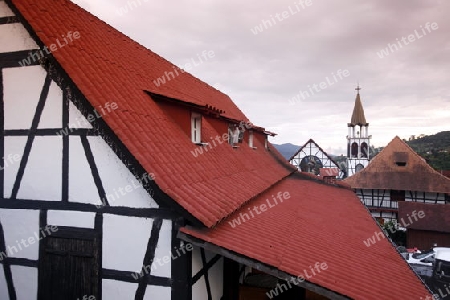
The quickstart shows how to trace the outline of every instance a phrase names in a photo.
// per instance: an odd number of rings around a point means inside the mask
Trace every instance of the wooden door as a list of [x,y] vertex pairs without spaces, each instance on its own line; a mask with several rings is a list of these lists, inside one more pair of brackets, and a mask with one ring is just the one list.
[[98,257],[98,248],[96,239],[92,238],[88,238],[58,237],[50,236],[45,238],[42,242],[41,256],[39,264],[39,284],[38,299],[43,300],[74,300],[81,299],[85,296],[93,296],[98,300],[98,278],[99,274]]

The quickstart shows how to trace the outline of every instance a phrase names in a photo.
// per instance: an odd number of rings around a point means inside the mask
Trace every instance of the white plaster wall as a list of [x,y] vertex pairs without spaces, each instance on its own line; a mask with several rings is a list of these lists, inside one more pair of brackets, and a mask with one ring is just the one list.
[[[5,123],[5,129],[30,129],[42,88],[44,84],[46,73],[44,69],[40,66],[27,66],[29,67],[9,68],[3,69],[4,97]],[[3,44],[0,40],[0,45]]]
[[200,248],[195,246],[192,251],[192,276],[194,276],[203,268],[200,251]]
[[46,128],[62,128],[62,100],[63,98],[62,91],[58,85],[53,81],[52,81],[49,88],[49,92],[46,101],[40,120],[38,127],[39,129]]
[[144,300],[152,300],[156,299],[161,300],[170,300],[171,298],[171,288],[169,287],[162,287],[158,286],[148,285],[144,296]]
[[24,27],[19,23],[14,23],[12,24],[5,24],[1,25],[0,30],[1,34],[0,35],[0,53],[18,51],[30,49],[36,49],[39,47],[35,42],[30,36]]
[[[155,260],[152,265],[153,268],[151,272],[152,275],[171,278],[171,265],[172,261],[171,250],[175,259],[179,257],[175,249],[171,249],[172,222],[169,220],[164,220],[161,227],[158,244],[155,253]],[[168,256],[170,259],[168,263],[164,263],[164,256]],[[159,258],[162,263],[157,263],[156,259]],[[177,251],[183,256],[183,252],[180,250]]]
[[6,136],[8,137],[4,137],[4,197],[8,199],[11,195],[12,190],[20,164],[23,154],[24,148],[28,137],[10,137]]
[[69,139],[69,202],[77,202],[100,205],[101,201],[91,171],[90,167],[87,161],[85,153],[81,143],[81,138],[77,136],[70,136]]
[[[38,259],[39,253],[39,242],[36,236],[40,237],[39,218],[39,211],[35,210],[24,210],[4,209],[0,209],[0,221],[2,224],[5,238],[6,252],[9,256],[13,257],[26,258],[35,260]],[[33,245],[27,242],[31,236],[34,240]],[[21,243],[22,238],[26,241],[27,247],[22,244]],[[8,251],[8,247],[10,247],[10,251]],[[20,248],[18,245],[20,243]]]
[[16,290],[17,300],[28,300],[37,298],[38,278],[38,269],[31,267],[15,266],[11,266],[11,271],[15,289]]
[[147,192],[139,183],[132,174],[127,167],[123,164],[112,150],[101,137],[94,137],[88,137],[91,147],[105,191],[107,195],[109,204],[112,206],[121,206],[143,208],[156,208],[159,206],[156,203]]
[[49,210],[47,217],[47,224],[49,225],[64,226],[84,228],[89,228],[93,229],[95,226],[95,213],[86,212],[70,211],[59,211]]
[[91,124],[89,122],[81,113],[75,106],[72,102],[69,102],[69,128],[93,128]]
[[131,217],[119,216],[109,214],[105,214],[103,225],[103,268],[127,271],[139,272],[141,271],[146,250],[151,231],[153,220],[151,219]]
[[57,201],[61,201],[62,167],[62,137],[56,136],[46,137],[40,136],[36,136],[34,140],[28,161],[17,197],[21,199],[44,200]]
[[6,279],[5,279],[3,266],[4,265],[0,264],[0,299],[9,299],[8,288],[7,289]]
[[[215,300],[220,300],[223,294],[223,257],[208,271],[208,276],[211,289],[212,299]],[[192,299],[201,300],[207,300],[207,291],[204,277],[201,277],[192,288]],[[192,258],[192,274],[193,276],[199,272],[203,267],[201,259],[200,249],[198,247],[194,247]],[[206,251],[205,252],[206,261],[209,262],[216,254]]]
[[[123,299],[135,299],[135,293],[138,287],[138,284],[106,279],[102,279],[102,299],[108,300],[118,299],[116,300]],[[156,299],[160,298],[153,298]]]
[[2,0],[0,2],[0,17],[13,16],[14,16],[14,14],[8,6],[3,0]]
[[215,300],[220,300],[223,294],[223,258],[221,258],[209,271],[209,280],[211,289],[212,299]]
[[[208,300],[207,293],[206,285],[205,282],[204,277],[201,277],[192,287],[192,299],[201,300]],[[215,300],[217,299],[212,299]]]

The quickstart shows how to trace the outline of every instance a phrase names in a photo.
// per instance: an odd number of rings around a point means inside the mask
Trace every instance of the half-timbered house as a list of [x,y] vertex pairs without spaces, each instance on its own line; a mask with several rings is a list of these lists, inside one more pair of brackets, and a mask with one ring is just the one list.
[[446,204],[450,203],[450,179],[442,175],[427,164],[425,160],[421,157],[403,141],[399,137],[395,137],[371,162],[366,168],[345,180],[356,192],[360,199],[368,208],[374,217],[382,223],[386,220],[397,220],[398,214],[398,203],[404,201],[410,201],[437,204]]
[[306,172],[311,173],[316,175],[320,175],[320,170],[324,168],[327,169],[335,169],[339,170],[339,177],[344,179],[345,175],[346,169],[345,163],[342,167],[329,155],[312,139],[309,139],[304,145],[299,148],[297,152],[290,157],[289,162],[293,165],[297,167],[300,172]]
[[[380,230],[353,192],[346,185],[326,184],[316,177],[298,173],[267,141],[267,133],[263,128],[252,125],[230,98],[137,43],[68,0],[1,0],[0,5],[0,159],[0,299],[138,299],[207,300],[262,299],[279,292],[278,299],[290,299],[293,293],[300,299],[322,296],[331,299],[373,299],[427,297],[429,291],[387,240],[381,240],[367,249],[363,241]],[[168,73],[174,79],[156,86],[155,80]],[[237,133],[237,143],[227,135],[230,127]]]

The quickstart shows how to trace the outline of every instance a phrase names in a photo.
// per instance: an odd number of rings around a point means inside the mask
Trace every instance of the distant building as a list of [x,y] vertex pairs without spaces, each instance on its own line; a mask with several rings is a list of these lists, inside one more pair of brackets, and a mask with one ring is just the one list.
[[368,130],[369,124],[366,120],[359,92],[361,88],[358,85],[356,89],[357,91],[354,108],[351,119],[351,121],[348,125],[347,146],[347,175],[351,176],[369,165],[370,155],[369,151],[371,135],[368,134]]
[[341,178],[345,177],[345,165],[342,167],[330,156],[312,139],[309,139],[304,145],[300,147],[298,151],[290,157],[289,162],[293,165],[297,167],[299,171],[304,172],[312,173],[316,175],[321,175],[319,171],[323,168],[329,169],[330,168],[334,169],[338,169],[340,179]]
[[445,204],[450,202],[450,179],[442,175],[427,164],[425,160],[416,153],[403,141],[399,137],[395,137],[371,162],[366,168],[354,175],[344,180],[348,184],[354,189],[359,197],[369,209],[374,217],[379,218],[380,221],[397,219],[398,211],[398,203],[404,201],[410,201],[437,204]]

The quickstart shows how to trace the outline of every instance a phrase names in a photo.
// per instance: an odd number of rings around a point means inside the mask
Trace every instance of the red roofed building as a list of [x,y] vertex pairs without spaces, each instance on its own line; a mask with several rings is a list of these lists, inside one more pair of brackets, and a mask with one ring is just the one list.
[[[419,299],[430,295],[429,291],[387,240],[354,193],[344,184],[326,184],[315,175],[301,174],[280,155],[267,141],[268,132],[250,122],[229,97],[182,70],[67,0],[0,0],[0,123],[2,127],[0,182],[1,191],[0,212],[0,299],[132,299],[213,300],[285,298],[314,299]],[[172,79],[164,83],[157,79],[169,74]]]
[[[433,204],[413,202],[400,202],[399,207],[398,216],[399,222],[403,222],[407,224],[407,243],[406,247],[411,248],[415,247],[419,249],[431,249],[435,244],[440,247],[450,247],[450,205]],[[412,217],[422,210],[422,218]]]
[[449,203],[450,185],[450,179],[442,175],[427,164],[425,160],[416,153],[403,141],[399,137],[395,137],[371,162],[366,168],[343,181],[349,184],[372,213],[372,215],[380,220],[397,220],[398,204],[403,201],[410,201],[437,204],[444,204]]

